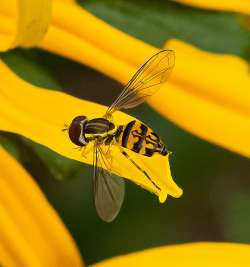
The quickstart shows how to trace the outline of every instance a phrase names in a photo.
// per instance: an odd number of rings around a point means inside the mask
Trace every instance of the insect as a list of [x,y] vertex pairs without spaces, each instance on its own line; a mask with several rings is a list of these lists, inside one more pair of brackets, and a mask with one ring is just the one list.
[[[113,103],[108,108],[103,117],[90,119],[83,115],[75,117],[67,129],[70,140],[76,145],[83,149],[83,156],[86,151],[88,144],[93,142],[93,172],[94,194],[94,200],[97,212],[101,219],[107,222],[111,222],[118,214],[124,198],[125,187],[123,179],[112,172],[112,157],[110,152],[113,145],[118,145],[123,156],[149,179],[158,190],[161,190],[153,181],[146,171],[141,168],[125,150],[128,149],[143,156],[151,157],[156,153],[166,156],[168,152],[163,142],[160,138],[153,130],[143,123],[137,120],[133,120],[126,125],[121,125],[114,123],[112,116],[117,110],[134,108],[144,102],[149,96],[153,95],[166,80],[174,65],[175,55],[173,50],[162,50],[154,55],[138,70]],[[103,147],[108,147],[107,151],[104,151]]]

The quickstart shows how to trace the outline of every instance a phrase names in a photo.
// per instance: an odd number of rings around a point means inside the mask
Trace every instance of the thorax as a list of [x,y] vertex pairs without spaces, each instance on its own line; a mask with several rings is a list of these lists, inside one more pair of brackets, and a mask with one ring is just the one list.
[[86,138],[90,140],[95,138],[98,137],[104,138],[110,135],[115,135],[116,131],[117,131],[117,127],[114,123],[107,119],[103,118],[96,118],[88,121],[85,126],[84,134]]

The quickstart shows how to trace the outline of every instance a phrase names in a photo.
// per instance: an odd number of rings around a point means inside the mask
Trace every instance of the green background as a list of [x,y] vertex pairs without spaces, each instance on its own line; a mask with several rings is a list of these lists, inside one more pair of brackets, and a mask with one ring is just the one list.
[[[168,198],[164,204],[160,204],[157,198],[130,182],[126,182],[126,194],[124,204],[117,219],[111,224],[104,223],[97,216],[92,199],[92,167],[65,158],[44,147],[11,133],[1,132],[0,141],[28,170],[38,182],[49,200],[58,212],[75,239],[86,263],[90,264],[109,257],[160,245],[199,241],[211,241],[250,242],[250,167],[249,160],[200,139],[179,128],[158,114],[145,104],[138,108],[127,112],[146,122],[160,134],[170,150],[174,152],[171,158],[171,167],[175,182],[184,189],[184,195],[179,199]],[[177,38],[209,51],[235,54],[250,59],[250,34],[244,26],[241,15],[235,14],[195,9],[177,4],[172,1],[128,0],[85,0],[80,4],[99,17],[120,29],[160,48],[168,38]],[[72,95],[109,105],[122,88],[118,83],[87,67],[37,49],[27,50],[18,49],[0,55],[10,67],[24,79],[34,84],[56,90],[62,90]]]

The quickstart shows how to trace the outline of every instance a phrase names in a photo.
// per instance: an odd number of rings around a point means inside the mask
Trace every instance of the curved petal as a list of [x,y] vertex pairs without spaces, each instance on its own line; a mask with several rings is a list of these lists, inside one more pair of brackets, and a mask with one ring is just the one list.
[[0,51],[5,51],[14,47],[19,46],[28,47],[33,46],[40,42],[43,37],[47,31],[51,16],[51,4],[52,0],[35,0],[37,1],[29,0],[1,0],[0,11],[2,17],[9,17],[9,16],[13,18],[12,23],[5,25],[4,19],[0,19]]
[[0,198],[0,252],[1,264],[4,266],[76,266],[83,266],[79,253],[74,242],[59,217],[50,205],[38,187],[30,176],[14,158],[2,148],[0,146],[0,187],[1,191]]
[[[90,152],[86,158],[82,157],[81,152],[73,148],[73,145],[70,140],[67,133],[61,131],[65,123],[69,124],[74,117],[78,115],[83,115],[92,118],[104,115],[107,107],[87,101],[81,100],[57,91],[47,90],[33,86],[20,79],[2,62],[0,62],[0,72],[2,76],[0,87],[0,99],[1,103],[0,110],[0,129],[3,130],[17,133],[27,137],[36,142],[42,144],[67,157],[90,164],[92,164],[93,158]],[[147,171],[159,188],[159,189],[131,164],[129,160],[122,155],[119,149],[115,146],[112,150],[114,159],[113,170],[119,175],[130,179],[143,187],[159,196],[160,202],[164,202],[168,194],[178,198],[182,193],[182,190],[174,183],[171,176],[168,158],[160,155],[156,155],[152,157],[143,157],[133,152],[131,156],[141,167]],[[113,115],[115,120],[118,124],[125,124],[134,119],[125,113],[118,112]]]
[[165,86],[166,90],[162,90],[149,101],[152,107],[177,124],[187,130],[199,136],[245,156],[250,157],[250,142],[248,137],[250,134],[250,77],[247,63],[239,57],[228,55],[221,55],[205,52],[177,40],[172,40],[167,42],[166,48],[170,47],[176,51],[177,56],[175,69],[172,74],[170,83]]
[[229,11],[238,12],[249,14],[250,14],[250,3],[249,1],[241,0],[221,0],[223,1],[211,0],[208,1],[204,0],[175,0],[175,1],[183,4],[188,5],[195,7],[208,9],[215,10]]
[[154,266],[180,266],[201,267],[199,266],[208,267],[212,266],[217,267],[225,266],[229,267],[242,266],[248,266],[250,263],[249,257],[250,245],[229,243],[189,243],[191,244],[174,245],[150,249],[122,256],[119,256],[93,265],[93,267],[113,267],[120,266],[118,267]]

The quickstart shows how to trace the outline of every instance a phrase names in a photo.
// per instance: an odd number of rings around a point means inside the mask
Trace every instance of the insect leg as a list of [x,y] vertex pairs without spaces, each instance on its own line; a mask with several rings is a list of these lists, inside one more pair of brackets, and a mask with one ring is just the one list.
[[110,149],[112,143],[110,143],[108,148],[107,151],[103,151],[103,148],[99,147],[99,151],[101,152],[101,157],[103,161],[106,166],[107,169],[110,173],[112,170],[112,166],[113,160]]
[[64,123],[64,128],[62,129],[63,133],[64,131],[68,131],[69,128],[68,124]]
[[108,142],[108,148],[105,153],[108,158],[111,158],[111,146],[114,145],[115,141],[113,137],[112,136],[112,140]]
[[91,146],[87,144],[87,145],[84,146],[81,152],[81,155],[85,158],[86,158],[88,153],[92,150]]
[[72,148],[76,150],[82,151],[82,146],[77,146],[75,147]]
[[157,190],[161,191],[160,187],[154,182],[147,172],[140,167],[125,151],[120,148],[121,152],[135,167],[146,176],[147,179],[155,186]]

